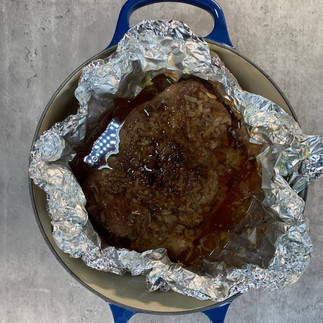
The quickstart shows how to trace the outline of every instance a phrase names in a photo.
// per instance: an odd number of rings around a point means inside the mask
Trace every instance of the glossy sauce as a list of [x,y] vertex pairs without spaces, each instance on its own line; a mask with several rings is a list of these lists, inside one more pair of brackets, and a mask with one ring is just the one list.
[[104,138],[104,133],[112,124],[121,125],[132,110],[137,106],[152,99],[156,95],[166,89],[173,81],[171,78],[164,75],[159,75],[152,79],[152,84],[146,87],[134,98],[115,98],[114,101],[115,108],[110,112],[104,113],[101,117],[97,127],[89,134],[87,136],[81,147],[76,148],[77,154],[71,165],[73,173],[75,174],[80,184],[82,184],[84,180],[89,174],[107,163],[107,155],[109,155],[109,149],[102,151],[98,157],[98,160],[93,164],[87,163],[86,159],[91,153],[97,141],[99,141],[101,137]]
[[[260,151],[261,147],[250,143],[246,139],[248,132],[227,106],[226,107],[232,117],[232,124],[227,129],[227,137],[217,149],[216,156],[220,164],[226,164],[229,153],[240,158],[239,164],[228,167],[223,175],[219,176],[219,190],[214,198],[210,211],[205,214],[201,225],[197,226],[193,232],[187,230],[186,234],[178,237],[178,241],[183,240],[187,247],[180,252],[169,251],[169,255],[172,261],[185,265],[197,267],[200,259],[208,256],[212,251],[221,249],[228,241],[227,232],[233,228],[245,215],[251,202],[253,193],[261,191],[261,178],[258,174],[256,156]],[[84,160],[91,152],[93,147],[100,139],[103,144],[102,134],[112,122],[121,125],[132,110],[137,106],[152,99],[156,94],[160,93],[174,82],[169,78],[161,75],[153,79],[153,84],[147,87],[135,98],[115,98],[115,108],[112,113],[103,116],[101,124],[89,138],[84,146],[86,149],[80,149],[71,165],[73,171],[81,185],[88,176],[109,164],[109,150],[103,150],[95,166],[86,164]],[[91,210],[88,210],[91,222],[103,240],[108,244],[119,247],[132,248],[131,241],[126,237],[121,237],[106,230],[91,215]],[[114,209],[121,215],[132,211],[130,205],[126,203],[122,196],[116,196]],[[150,173],[153,181],[154,173],[150,166],[144,165],[144,171]],[[136,246],[135,250],[144,251],[140,246]],[[180,150],[175,158],[180,158]],[[162,244],[156,247],[168,247]],[[147,207],[145,204],[139,207]]]

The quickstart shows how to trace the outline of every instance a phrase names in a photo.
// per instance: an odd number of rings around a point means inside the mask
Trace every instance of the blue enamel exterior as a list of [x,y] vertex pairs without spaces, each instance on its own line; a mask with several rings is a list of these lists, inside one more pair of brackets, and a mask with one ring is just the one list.
[[129,29],[129,19],[133,11],[141,7],[155,3],[164,2],[178,2],[193,5],[200,8],[205,10],[211,14],[214,20],[214,27],[212,31],[209,35],[203,38],[223,44],[233,47],[233,46],[230,40],[224,16],[223,12],[221,8],[215,1],[211,0],[128,0],[121,9],[117,23],[115,32],[112,40],[108,47],[115,45],[121,40],[124,35]]
[[125,323],[129,321],[131,317],[137,313],[139,313],[113,304],[108,303],[110,307],[111,311],[113,315],[114,321],[116,323]]
[[[129,29],[129,18],[133,12],[141,7],[155,3],[164,2],[178,2],[193,5],[205,10],[211,14],[214,20],[214,27],[211,33],[203,38],[210,40],[233,47],[233,46],[230,40],[223,12],[220,6],[214,0],[128,0],[121,9],[117,23],[115,32],[112,40],[108,47],[115,45],[118,43]],[[224,322],[226,313],[231,302],[226,303],[204,311],[202,312],[209,318],[212,323],[220,323]],[[125,323],[129,321],[132,316],[139,312],[123,308],[113,304],[109,304],[115,323]]]
[[[230,301],[226,303],[216,307],[206,310],[201,313],[204,313],[210,320],[210,322],[215,323],[223,323],[229,306],[232,302]],[[112,312],[114,320],[115,323],[127,323],[131,318],[131,317],[140,312],[133,311],[113,304],[108,303]]]

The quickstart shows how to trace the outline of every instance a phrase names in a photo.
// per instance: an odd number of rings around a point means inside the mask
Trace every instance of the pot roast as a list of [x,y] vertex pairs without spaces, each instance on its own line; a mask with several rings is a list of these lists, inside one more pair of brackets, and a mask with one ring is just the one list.
[[[227,242],[228,237],[227,232],[246,215],[253,194],[261,189],[261,179],[257,167],[256,156],[260,150],[259,146],[250,143],[247,129],[239,116],[217,95],[216,86],[198,79],[183,79],[176,83],[164,75],[160,75],[133,99],[115,99],[115,110],[105,117],[103,124],[105,128],[112,122],[119,125],[120,130],[114,138],[118,149],[111,152],[107,148],[97,167],[89,166],[84,162],[89,151],[79,151],[71,167],[78,178],[86,197],[87,203],[86,208],[92,223],[104,242],[111,245],[142,251],[158,248],[166,248],[171,260],[186,265],[197,266],[200,259],[207,257],[215,250],[221,249]],[[92,147],[102,133],[102,129],[98,129],[90,144]]]

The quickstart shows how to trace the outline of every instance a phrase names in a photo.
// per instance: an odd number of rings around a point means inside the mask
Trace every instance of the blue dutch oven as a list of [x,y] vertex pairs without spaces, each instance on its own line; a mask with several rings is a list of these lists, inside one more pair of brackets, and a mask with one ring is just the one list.
[[[179,314],[185,314],[202,311],[213,322],[223,322],[230,303],[237,295],[223,302],[218,303],[211,301],[202,301],[173,292],[158,292],[150,293],[145,290],[145,278],[141,276],[131,277],[130,275],[120,276],[88,268],[81,260],[72,258],[60,250],[52,239],[50,221],[46,207],[46,197],[44,192],[30,181],[30,188],[31,198],[36,218],[43,236],[51,250],[62,265],[69,272],[80,282],[89,289],[104,299],[110,306],[115,322],[127,322],[135,313],[166,314],[172,315]],[[194,5],[207,11],[211,14],[214,20],[214,27],[212,31],[205,39],[209,45],[211,53],[217,53],[232,73],[236,77],[243,89],[263,96],[278,104],[287,112],[296,118],[287,100],[282,93],[269,77],[260,69],[234,49],[229,37],[223,12],[219,5],[212,0],[178,0],[174,1]],[[159,2],[167,2],[167,0],[128,0],[124,5],[120,13],[114,36],[109,46],[101,52],[82,64],[64,81],[54,94],[45,109],[38,124],[33,140],[34,143],[40,135],[55,123],[64,120],[67,116],[76,112],[78,103],[74,96],[74,92],[81,74],[81,69],[91,61],[95,59],[107,57],[115,51],[116,45],[129,28],[129,19],[131,14],[140,7]]]

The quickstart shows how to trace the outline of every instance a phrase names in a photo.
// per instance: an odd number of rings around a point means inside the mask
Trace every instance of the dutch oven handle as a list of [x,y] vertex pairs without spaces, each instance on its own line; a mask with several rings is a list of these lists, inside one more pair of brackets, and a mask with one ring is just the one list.
[[112,40],[108,47],[115,45],[121,40],[124,35],[130,28],[129,23],[129,19],[132,13],[137,9],[141,7],[155,3],[164,2],[177,2],[190,4],[198,7],[205,10],[211,14],[214,21],[214,25],[213,29],[210,34],[203,38],[223,44],[233,47],[233,46],[230,40],[224,16],[223,12],[220,6],[213,0],[128,0],[123,6],[120,12],[116,27],[116,29]]
[[[211,323],[223,323],[227,312],[228,308],[232,301],[229,301],[225,303],[213,308],[203,311],[201,312],[203,313],[209,318]],[[123,308],[119,306],[112,304],[108,303],[112,312],[114,320],[115,323],[127,323],[131,318],[131,317],[140,312],[138,312]]]
[[[223,12],[220,6],[214,0],[128,0],[121,9],[117,23],[115,32],[112,40],[108,47],[115,45],[118,43],[129,29],[129,18],[133,12],[141,7],[155,3],[164,2],[179,2],[193,5],[208,11],[212,16],[214,20],[214,27],[210,34],[203,38],[233,47],[233,46],[230,40]],[[212,323],[223,323],[227,311],[231,301],[228,302],[202,312],[209,318]],[[112,312],[115,323],[125,323],[129,321],[131,317],[139,312],[131,310],[112,304],[108,303]]]

